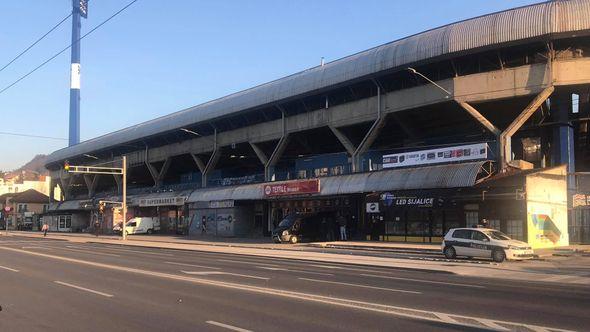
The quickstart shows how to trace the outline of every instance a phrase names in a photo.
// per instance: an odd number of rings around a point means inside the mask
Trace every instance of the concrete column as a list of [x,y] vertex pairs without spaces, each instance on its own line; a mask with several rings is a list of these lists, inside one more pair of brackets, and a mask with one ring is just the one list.
[[202,172],[202,186],[203,188],[207,187],[208,177],[209,173],[213,170],[215,169],[215,167],[221,156],[221,150],[216,147],[209,159],[203,171]]
[[145,163],[153,179],[154,183],[154,187],[160,187],[165,176],[169,168],[171,162],[171,158],[166,158],[162,167],[160,170],[157,170],[155,166],[153,166],[150,162],[146,161]]
[[275,167],[278,162],[282,156],[285,149],[288,144],[290,136],[286,133],[279,141],[273,152],[271,156],[268,160],[265,166],[265,181],[272,181],[275,174]]
[[552,150],[552,165],[556,165],[567,164],[568,173],[572,173],[575,172],[574,138],[574,131],[569,119],[569,114],[571,110],[571,106],[572,102],[570,93],[560,93],[556,95],[556,97],[551,99],[551,113],[552,121],[556,123],[556,125],[553,129]]
[[84,174],[83,177],[88,190],[88,199],[92,198],[95,194],[96,187],[98,183],[98,179],[100,175],[101,174],[94,174],[92,175],[88,174]]
[[122,176],[120,175],[113,175],[115,181],[117,186],[117,194],[120,195],[122,194]]

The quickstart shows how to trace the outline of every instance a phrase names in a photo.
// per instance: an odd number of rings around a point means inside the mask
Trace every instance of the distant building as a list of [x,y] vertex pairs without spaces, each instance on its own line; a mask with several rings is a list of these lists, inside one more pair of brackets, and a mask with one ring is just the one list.
[[[7,193],[0,196],[0,208],[4,211],[0,220],[0,227],[5,229],[7,221],[9,229],[22,230],[39,230],[41,215],[48,210],[50,197],[34,189],[29,189],[20,193]],[[4,207],[10,207],[10,211],[6,212]]]
[[[0,195],[10,193],[19,193],[32,189],[49,196],[50,189],[51,177],[39,174],[38,172],[24,171],[17,175],[5,175],[4,178],[0,178]],[[59,201],[61,194],[58,187],[54,197]]]

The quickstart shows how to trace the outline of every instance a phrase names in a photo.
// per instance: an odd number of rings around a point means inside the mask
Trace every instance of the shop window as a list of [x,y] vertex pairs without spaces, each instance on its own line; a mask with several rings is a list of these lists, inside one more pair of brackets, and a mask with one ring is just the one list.
[[445,225],[444,230],[445,228],[445,235],[448,230],[449,230],[453,228],[457,228],[463,226],[459,220],[458,216],[458,212],[455,210],[446,210],[444,211],[445,217]]
[[466,226],[469,227],[475,226],[479,224],[479,215],[478,211],[465,211],[465,216]]
[[443,230],[444,232],[443,225],[443,218],[442,214],[435,210],[433,213],[434,217],[433,218],[433,226],[432,224],[433,234],[431,235],[439,237],[444,235]]
[[500,231],[501,231],[501,225],[500,220],[496,219],[491,219],[493,220],[488,220],[488,226],[486,227],[493,229]]
[[297,173],[297,178],[299,179],[303,179],[307,178],[307,171],[305,170],[299,170]]
[[314,170],[314,176],[317,177],[322,177],[327,176],[329,175],[327,167],[321,167],[323,168],[318,168]]
[[507,223],[507,227],[506,232],[508,236],[514,239],[520,240],[524,240],[523,223],[521,220],[508,220]]
[[18,208],[18,213],[23,213],[28,211],[28,207],[27,204],[18,204],[17,210]]
[[571,106],[572,113],[576,114],[579,113],[579,95],[577,94],[573,94],[571,95],[572,101],[572,108]]

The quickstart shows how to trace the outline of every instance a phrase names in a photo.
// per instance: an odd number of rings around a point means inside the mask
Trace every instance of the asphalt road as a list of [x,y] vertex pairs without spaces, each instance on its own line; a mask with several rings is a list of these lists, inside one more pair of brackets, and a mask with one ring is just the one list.
[[560,329],[584,331],[590,326],[590,286],[565,285],[462,277],[451,274],[257,257],[238,255],[93,244],[75,244],[70,242],[12,236],[0,238],[0,331],[235,331],[273,331],[280,330],[317,331],[360,331],[501,330],[538,331]]

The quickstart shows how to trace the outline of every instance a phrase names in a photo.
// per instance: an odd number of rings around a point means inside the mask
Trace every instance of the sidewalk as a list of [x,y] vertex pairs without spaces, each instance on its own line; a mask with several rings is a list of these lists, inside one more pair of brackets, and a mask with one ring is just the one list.
[[[213,241],[190,240],[174,236],[132,236],[124,243],[120,237],[112,236],[102,236],[98,237],[88,234],[63,234],[49,233],[47,239],[64,240],[81,243],[98,243],[177,250],[188,250],[204,252],[233,254],[285,259],[291,259],[330,263],[352,264],[362,266],[372,266],[443,273],[449,273],[466,276],[560,283],[566,283],[590,285],[590,257],[560,257],[556,260],[548,261],[531,261],[482,264],[467,264],[459,262],[449,262],[443,259],[431,260],[409,259],[389,257],[351,255],[347,253],[336,253],[314,250],[305,244],[293,246],[269,243],[263,243],[258,239],[252,239],[251,244],[239,239],[232,239],[241,242],[229,243],[221,243]],[[43,234],[38,232],[11,232],[10,235],[34,238],[43,238]],[[394,248],[401,248],[397,242]],[[405,249],[413,245],[405,244]]]

